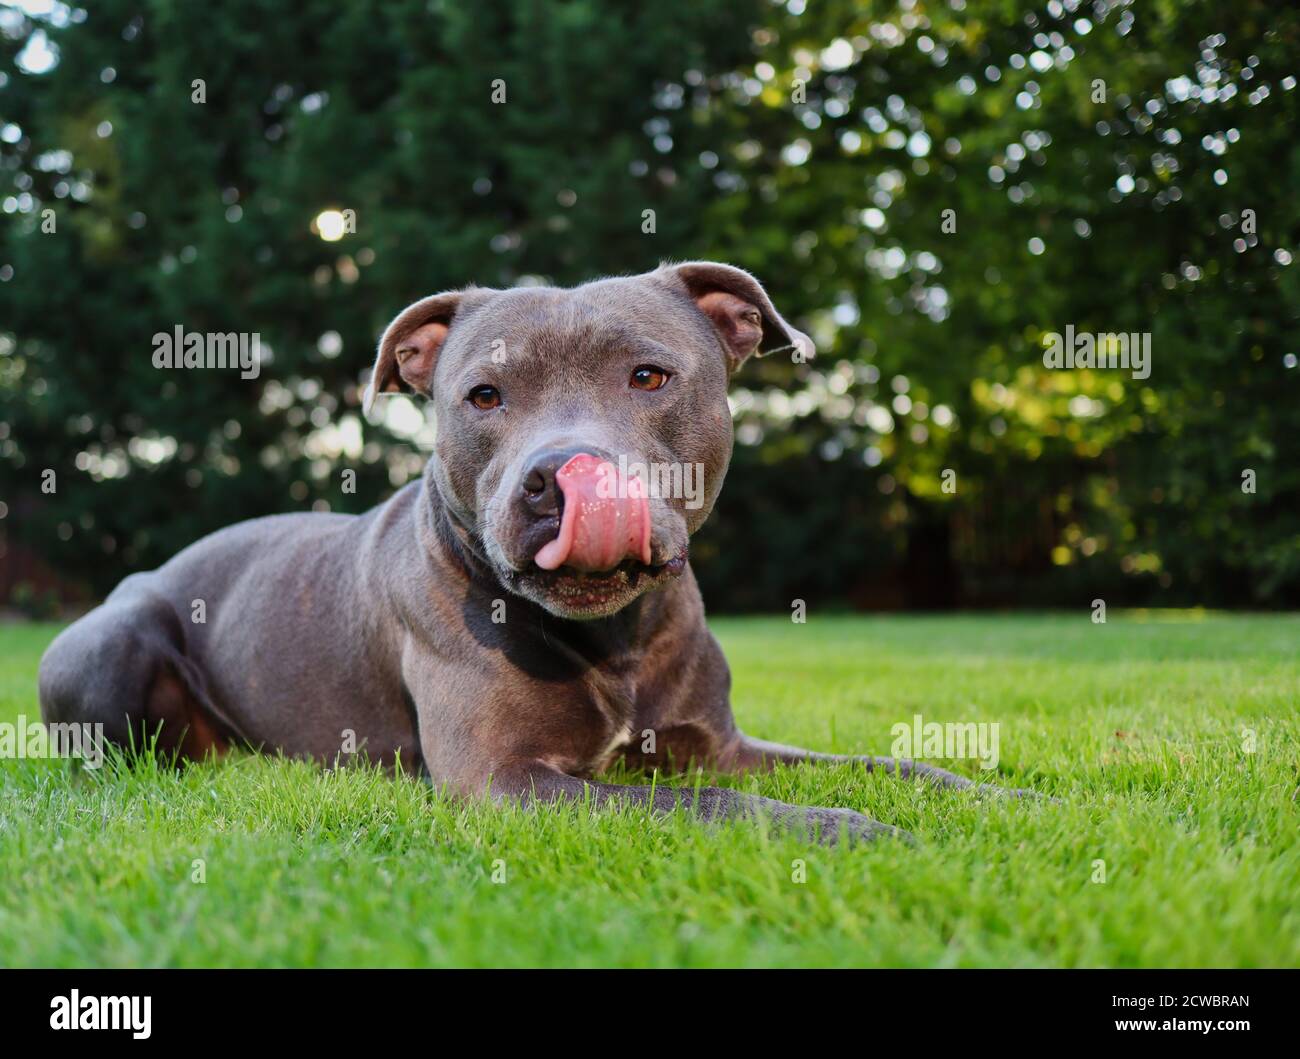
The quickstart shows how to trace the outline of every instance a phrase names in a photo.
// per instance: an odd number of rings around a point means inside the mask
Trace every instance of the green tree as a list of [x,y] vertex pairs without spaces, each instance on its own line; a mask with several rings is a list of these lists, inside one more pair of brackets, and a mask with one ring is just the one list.
[[[360,427],[358,385],[383,325],[406,303],[433,290],[468,284],[507,286],[536,276],[567,284],[606,272],[651,268],[688,240],[710,196],[711,174],[699,157],[710,138],[707,101],[725,73],[751,57],[749,26],[759,5],[715,0],[446,3],[409,0],[354,4],[309,0],[288,10],[247,0],[216,4],[103,0],[82,11],[61,7],[42,20],[5,12],[0,93],[0,198],[4,201],[0,296],[0,494],[9,504],[8,528],[58,569],[105,590],[128,569],[153,567],[199,536],[239,518],[312,506],[362,511],[420,469],[418,418],[399,436]],[[153,336],[180,325],[188,332],[256,332],[272,356],[254,381],[233,372],[161,371],[152,365]],[[352,211],[356,232],[328,242],[312,224],[324,210]],[[30,68],[48,46],[58,61],[40,73]],[[39,491],[46,467],[57,472],[54,494]],[[344,470],[356,471],[356,493],[344,492]],[[41,230],[46,209],[53,210],[55,232]],[[654,210],[655,233],[644,232],[646,210]]]
[[[447,286],[576,281],[692,256],[733,261],[758,273],[782,310],[814,331],[822,355],[811,365],[772,358],[747,366],[734,391],[739,448],[718,512],[696,544],[707,599],[724,607],[785,608],[791,599],[877,604],[1118,602],[1284,604],[1300,603],[1300,350],[1293,339],[1300,301],[1297,117],[1300,17],[1289,5],[1243,0],[1228,13],[1208,0],[1054,0],[1030,8],[1004,0],[601,3],[304,3],[268,18],[259,3],[106,2],[37,20],[8,12],[0,23],[0,488],[10,529],[57,566],[104,589],[128,569],[153,566],[199,535],[241,517],[313,506],[360,511],[417,471],[430,434],[421,417],[394,401],[388,433],[359,424],[357,384],[382,324],[409,299]],[[150,362],[152,334],[179,324],[192,331],[257,331],[274,354],[258,378],[156,370]],[[1112,370],[1047,370],[1044,336],[1066,329],[1151,334],[1150,377]],[[330,242],[311,226],[323,210],[353,211],[357,230]],[[59,57],[48,71],[30,72],[46,36]],[[59,471],[57,494],[39,492],[42,469]],[[54,209],[57,232],[41,231],[43,210]]]
[[[1160,3],[869,3],[832,1],[774,9],[760,58],[732,91],[733,149],[724,162],[739,191],[716,204],[709,225],[717,252],[778,280],[796,312],[818,314],[824,357],[790,396],[788,366],[769,366],[741,417],[760,445],[741,456],[755,466],[809,464],[797,477],[810,485],[786,501],[807,526],[825,526],[822,548],[801,537],[780,565],[787,595],[811,584],[827,595],[890,591],[875,561],[822,564],[837,510],[851,511],[865,551],[891,533],[918,602],[1087,600],[1103,592],[1128,601],[1261,603],[1300,602],[1300,371],[1298,367],[1300,151],[1292,136],[1300,113],[1300,14],[1293,6],[1250,0],[1230,9],[1196,0]],[[1079,332],[1150,332],[1153,348],[1149,379],[1118,371],[1047,371],[1042,362],[1044,334],[1071,325]],[[812,469],[817,462],[866,461],[868,481]],[[862,494],[878,488],[883,502],[861,518]],[[943,470],[955,471],[956,492],[942,491]],[[1256,493],[1242,492],[1246,469],[1255,471]],[[725,552],[744,534],[733,524]]]

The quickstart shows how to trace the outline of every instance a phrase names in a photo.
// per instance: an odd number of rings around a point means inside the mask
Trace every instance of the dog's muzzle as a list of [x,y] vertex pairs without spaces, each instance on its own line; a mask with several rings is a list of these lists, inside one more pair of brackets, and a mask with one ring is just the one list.
[[629,558],[647,565],[651,562],[651,520],[645,485],[636,475],[623,476],[614,464],[585,452],[575,454],[553,472],[553,482],[547,479],[546,467],[535,464],[524,480],[525,495],[543,496],[549,492],[559,508],[559,534],[536,552],[534,562],[542,570],[555,570],[562,566],[585,572],[610,571]]

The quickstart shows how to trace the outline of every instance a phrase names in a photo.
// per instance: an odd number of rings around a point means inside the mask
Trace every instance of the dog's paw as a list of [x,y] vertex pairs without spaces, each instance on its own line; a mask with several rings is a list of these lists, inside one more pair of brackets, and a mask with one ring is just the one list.
[[915,838],[909,833],[893,826],[876,821],[856,811],[840,808],[815,807],[807,810],[803,823],[808,839],[826,845],[835,845],[842,841],[851,845],[874,841],[878,839],[898,839],[913,845]]

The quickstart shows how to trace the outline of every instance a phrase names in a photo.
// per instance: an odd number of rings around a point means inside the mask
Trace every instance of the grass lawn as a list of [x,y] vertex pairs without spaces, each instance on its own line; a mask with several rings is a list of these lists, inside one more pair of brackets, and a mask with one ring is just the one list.
[[[147,765],[75,775],[64,762],[0,760],[0,965],[391,965],[706,966],[727,965],[1300,966],[1300,617],[1115,612],[1103,627],[1080,615],[841,618],[716,620],[733,668],[735,713],[753,735],[842,752],[889,753],[892,725],[912,719],[1000,723],[999,782],[1053,793],[1061,804],[980,801],[842,767],[789,769],[732,783],[785,801],[848,806],[913,832],[919,841],[826,850],[748,826],[704,827],[687,819],[562,806],[535,811],[455,804],[415,781],[361,769],[332,771],[244,754],[177,773]],[[55,626],[0,626],[0,722],[39,716],[34,686],[38,659]],[[193,882],[195,860],[204,862],[206,882]],[[504,862],[504,884],[492,882],[496,862]],[[975,775],[976,761],[952,766]]]

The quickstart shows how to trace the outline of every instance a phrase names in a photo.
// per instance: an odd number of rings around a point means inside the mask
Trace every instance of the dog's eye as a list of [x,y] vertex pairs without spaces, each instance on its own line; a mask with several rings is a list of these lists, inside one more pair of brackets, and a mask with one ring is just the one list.
[[658,390],[666,384],[669,378],[669,373],[662,369],[652,365],[641,365],[634,369],[631,375],[630,384],[633,388],[648,391]]
[[477,408],[481,410],[489,410],[499,407],[502,403],[500,392],[495,387],[485,385],[474,388],[468,395],[467,400]]

